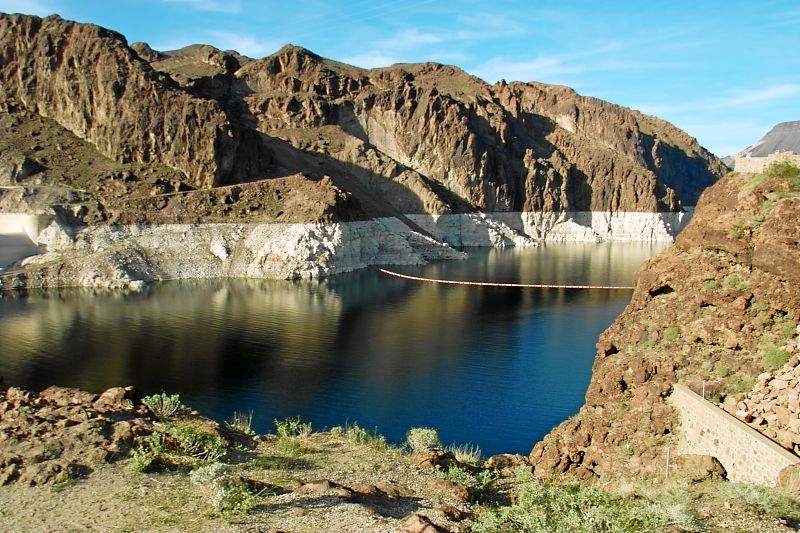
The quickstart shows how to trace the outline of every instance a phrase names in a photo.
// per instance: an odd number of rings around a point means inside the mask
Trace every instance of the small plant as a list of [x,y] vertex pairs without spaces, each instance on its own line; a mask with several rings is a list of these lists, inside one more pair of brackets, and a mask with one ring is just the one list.
[[734,288],[742,290],[746,290],[751,287],[750,283],[742,280],[734,275],[727,275],[723,280],[723,287],[728,288]]
[[155,432],[148,436],[136,447],[132,449],[129,455],[130,464],[133,469],[139,472],[144,472],[157,464],[165,452],[164,442],[164,434],[160,432]]
[[292,418],[287,418],[281,421],[275,418],[274,422],[278,436],[292,438],[299,437],[304,438],[309,436],[312,432],[312,424],[309,422],[302,422],[301,418],[299,416]]
[[482,456],[481,450],[478,446],[469,444],[463,445],[451,445],[446,448],[446,451],[452,452],[459,463],[469,464],[475,466],[476,466],[480,463]]
[[422,452],[443,447],[437,430],[433,428],[419,427],[419,428],[410,428],[406,436],[406,445],[414,452]]
[[178,394],[169,395],[162,391],[160,394],[143,397],[142,402],[158,420],[165,420],[182,413],[186,411],[187,407],[183,405]]
[[248,514],[252,512],[258,504],[258,500],[261,493],[255,493],[248,487],[246,483],[239,479],[225,476],[217,480],[217,490],[212,499],[212,504],[216,509],[224,514],[239,513],[244,514]]
[[734,224],[728,231],[728,237],[737,239],[741,239],[745,237],[748,233],[749,229],[746,222],[742,219],[737,219]]
[[728,381],[728,392],[732,394],[744,392],[748,392],[752,390],[756,380],[752,376],[737,374]]
[[55,477],[53,483],[51,487],[52,492],[60,492],[76,484],[76,480],[72,473],[67,470],[61,470]]
[[204,465],[203,465],[191,471],[189,476],[192,481],[196,483],[201,483],[214,481],[228,474],[230,470],[230,467],[223,463],[216,462]]
[[472,527],[472,531],[479,533],[521,533],[624,532],[663,532],[673,520],[667,513],[646,500],[619,497],[596,487],[585,487],[575,484],[562,485],[554,484],[543,484],[536,481],[529,481],[521,484],[513,505],[496,509],[482,508]]
[[784,339],[788,339],[793,337],[796,333],[797,324],[791,320],[786,320],[780,324],[780,334]]
[[771,307],[768,303],[761,301],[755,301],[750,305],[751,309],[758,313],[763,311],[767,311],[771,309]]
[[788,352],[776,347],[768,347],[762,353],[762,360],[764,368],[768,370],[776,370],[782,368],[789,360],[791,356]]
[[297,457],[303,454],[303,447],[300,442],[298,442],[297,438],[283,436],[278,439],[276,444],[278,452],[283,455],[289,457]]
[[353,423],[343,426],[337,426],[331,429],[331,433],[337,435],[342,435],[350,441],[355,443],[368,445],[376,448],[383,449],[387,448],[387,443],[386,438],[377,432],[377,428],[371,432],[361,427],[357,423]]
[[235,411],[230,422],[228,424],[229,427],[242,433],[250,436],[255,435],[255,431],[252,429],[253,411],[246,412],[248,413]]
[[731,483],[723,485],[730,497],[763,513],[776,518],[794,521],[800,520],[800,508],[795,497],[780,490],[754,485],[738,483]]
[[665,329],[662,336],[665,341],[673,341],[680,337],[681,331],[678,326],[670,326]]
[[708,279],[710,280],[704,280],[702,283],[702,289],[705,290],[713,290],[718,288],[719,284],[716,280],[712,279]]
[[470,485],[474,485],[476,483],[476,479],[470,472],[463,468],[455,465],[450,465],[447,470],[440,470],[436,472],[436,475],[441,478],[447,479],[454,482]]
[[178,451],[183,454],[206,461],[214,462],[224,456],[226,452],[224,441],[221,436],[209,432],[192,424],[171,424],[165,427],[165,431],[178,442]]

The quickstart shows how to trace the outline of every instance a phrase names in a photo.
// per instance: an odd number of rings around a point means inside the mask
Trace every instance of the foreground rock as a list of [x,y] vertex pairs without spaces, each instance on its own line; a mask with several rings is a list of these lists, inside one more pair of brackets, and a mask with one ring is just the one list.
[[138,439],[152,432],[153,425],[146,408],[137,403],[139,396],[133,387],[110,389],[99,396],[78,390],[53,386],[37,394],[11,387],[0,391],[0,486],[15,482],[32,485],[41,485],[55,481],[85,476],[104,463],[125,458]]
[[667,445],[675,449],[676,414],[665,401],[674,382],[683,383],[712,400],[720,403],[790,450],[796,450],[796,402],[800,388],[796,375],[796,358],[784,367],[796,350],[800,309],[800,214],[800,170],[785,167],[784,171],[763,176],[732,174],[705,192],[691,222],[672,247],[646,264],[637,277],[635,294],[626,310],[601,337],[585,404],[576,416],[560,425],[532,450],[530,457],[538,476],[565,475],[586,478],[621,475],[661,475]]

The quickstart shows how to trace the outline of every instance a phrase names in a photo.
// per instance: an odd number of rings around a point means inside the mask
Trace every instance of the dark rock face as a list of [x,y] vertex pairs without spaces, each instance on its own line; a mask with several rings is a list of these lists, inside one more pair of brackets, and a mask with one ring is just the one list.
[[579,96],[569,88],[536,83],[488,84],[453,67],[429,63],[365,70],[328,60],[291,45],[260,61],[200,44],[167,53],[155,51],[144,42],[128,46],[123,36],[100,27],[47,18],[0,14],[1,71],[0,102],[7,110],[16,107],[51,119],[117,162],[178,169],[191,187],[209,188],[301,174],[315,183],[327,175],[335,187],[354,198],[367,216],[430,212],[562,210],[667,211],[694,204],[700,192],[724,173],[722,164],[687,135],[664,121],[596,99]]
[[797,324],[800,317],[800,192],[796,183],[782,178],[757,179],[751,174],[729,174],[704,193],[689,226],[679,236],[675,245],[647,263],[637,277],[633,300],[613,325],[601,335],[585,404],[575,417],[563,423],[536,445],[529,456],[537,475],[565,474],[582,478],[607,475],[663,475],[666,446],[676,446],[674,433],[680,421],[666,401],[673,383],[680,382],[722,405],[736,416],[758,416],[757,420],[742,419],[788,449],[799,449],[795,434],[788,430],[800,390],[787,379],[775,379],[765,370],[776,370],[786,363],[775,375],[789,375],[797,364],[798,340]]

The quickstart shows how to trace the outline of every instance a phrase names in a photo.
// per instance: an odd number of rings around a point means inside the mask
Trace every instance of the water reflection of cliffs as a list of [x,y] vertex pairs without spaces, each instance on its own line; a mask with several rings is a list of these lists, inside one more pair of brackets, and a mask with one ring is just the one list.
[[[168,283],[130,294],[68,290],[34,293],[0,302],[0,340],[3,346],[2,367],[8,381],[36,389],[54,383],[98,390],[110,385],[135,383],[149,393],[160,389],[180,391],[189,397],[210,399],[247,386],[279,401],[298,403],[310,401],[333,382],[348,380],[383,389],[401,388],[416,378],[457,364],[477,338],[491,330],[505,335],[503,328],[528,310],[628,300],[628,291],[527,290],[423,284],[385,277],[374,271],[337,276],[320,282],[251,281],[243,280]],[[425,276],[458,279],[559,283],[591,283],[630,284],[631,271],[653,253],[650,245],[622,244],[586,245],[549,245],[538,250],[474,251],[466,262],[430,265],[416,271]],[[504,357],[502,348],[494,357]]]

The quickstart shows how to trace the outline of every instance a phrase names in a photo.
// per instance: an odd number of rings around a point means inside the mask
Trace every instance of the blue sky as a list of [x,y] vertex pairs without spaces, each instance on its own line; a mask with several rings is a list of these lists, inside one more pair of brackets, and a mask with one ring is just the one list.
[[729,155],[758,140],[774,123],[800,119],[800,3],[796,0],[727,1],[719,0],[582,1],[460,0],[357,0],[349,2],[310,0],[281,1],[267,0],[0,0],[0,11],[45,15],[56,12],[65,18],[102,25],[123,33],[130,42],[144,40],[157,49],[172,49],[194,43],[206,43],[259,58],[287,43],[299,44],[323,56],[365,67],[385,66],[397,62],[435,61],[457,65],[491,83],[501,79],[567,84],[577,91],[667,119],[697,138],[701,144],[720,156]]

